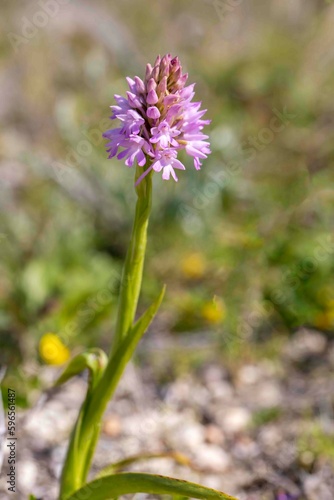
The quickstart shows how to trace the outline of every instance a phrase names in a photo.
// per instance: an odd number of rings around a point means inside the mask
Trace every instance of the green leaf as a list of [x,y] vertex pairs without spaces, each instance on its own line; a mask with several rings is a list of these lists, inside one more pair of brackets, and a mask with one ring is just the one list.
[[117,462],[108,465],[103,468],[99,472],[95,477],[98,478],[114,474],[123,470],[130,465],[144,460],[164,458],[169,458],[173,460],[178,464],[192,468],[195,468],[191,463],[190,459],[186,456],[179,452],[165,452],[161,453],[145,453],[131,456],[127,458]]
[[101,392],[98,394],[94,394],[94,398],[106,398],[109,400],[111,395],[115,389],[126,366],[133,354],[138,343],[146,331],[156,314],[164,297],[166,286],[164,285],[159,295],[152,305],[148,308],[131,328],[124,340],[122,340],[118,348],[112,356],[111,361],[107,368],[107,372],[110,368],[110,373],[106,372],[104,377],[107,387],[100,387]]
[[[86,397],[81,407],[76,424],[71,433],[69,448],[72,453],[67,453],[61,477],[61,491],[71,488],[70,492],[79,487],[85,482],[80,480],[80,472],[84,466],[88,467],[85,462],[89,458],[81,453],[80,444],[80,439],[82,427],[82,421],[97,384],[100,381],[108,362],[107,355],[100,349],[96,348],[92,348],[78,355],[72,359],[63,373],[56,382],[57,387],[87,368],[90,372],[90,377],[88,385]],[[93,444],[97,441],[100,430],[100,422],[91,428],[92,438],[92,451],[94,448]],[[72,485],[77,486],[73,488]]]
[[100,349],[96,348],[92,348],[74,357],[69,363],[61,375],[56,382],[54,386],[59,386],[65,383],[71,378],[75,376],[86,369],[90,370],[90,383],[91,387],[96,385],[97,382],[100,378],[107,364],[108,360],[107,355]]
[[[165,285],[156,300],[136,322],[126,336],[121,342],[118,348],[112,356],[99,382],[93,391],[91,391],[91,396],[81,411],[83,417],[79,434],[78,433],[79,444],[75,447],[75,441],[71,442],[71,451],[67,456],[68,461],[63,470],[62,490],[62,498],[66,498],[66,492],[70,493],[74,490],[73,486],[77,480],[81,482],[78,484],[84,484],[88,473],[91,460],[96,444],[99,433],[100,421],[104,410],[113,393],[116,388],[121,376],[139,341],[153,319],[163,299],[165,291]],[[68,455],[77,455],[70,459]],[[76,461],[75,468],[72,464]]]
[[139,339],[143,336],[150,324],[154,318],[160,306],[164,296],[166,288],[166,286],[164,285],[159,295],[152,305],[148,308],[132,327],[130,331],[127,336],[127,338],[132,339],[132,338],[137,339],[138,344]]
[[94,498],[94,500],[109,500],[118,496],[135,493],[143,493],[163,495],[165,494],[174,495],[181,495],[192,498],[207,500],[236,500],[235,498],[224,493],[197,484],[184,481],[156,475],[133,473],[121,473],[97,479],[87,484],[70,496],[67,500],[80,500],[84,498]]

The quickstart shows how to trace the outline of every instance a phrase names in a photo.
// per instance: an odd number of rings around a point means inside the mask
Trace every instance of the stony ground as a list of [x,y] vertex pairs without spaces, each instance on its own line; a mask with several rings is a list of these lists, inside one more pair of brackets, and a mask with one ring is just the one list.
[[[333,467],[334,431],[333,405],[334,385],[334,342],[317,331],[301,330],[283,347],[275,360],[264,359],[258,363],[243,364],[232,373],[219,363],[210,363],[195,371],[159,385],[152,378],[150,370],[130,365],[113,401],[106,414],[102,434],[94,465],[94,473],[107,464],[133,455],[162,454],[159,458],[145,458],[130,465],[128,469],[177,476],[226,491],[241,500],[334,500],[334,471]],[[57,493],[57,481],[61,470],[67,438],[85,391],[85,379],[78,376],[48,398],[42,398],[36,408],[20,416],[18,442],[19,448],[18,499],[25,499],[30,491],[43,500],[55,500]],[[48,384],[57,376],[54,368],[46,368],[42,375]],[[183,465],[173,452],[178,452],[190,458],[189,465]],[[3,479],[0,483],[0,499],[15,498],[7,495]],[[136,500],[156,497],[137,493]]]

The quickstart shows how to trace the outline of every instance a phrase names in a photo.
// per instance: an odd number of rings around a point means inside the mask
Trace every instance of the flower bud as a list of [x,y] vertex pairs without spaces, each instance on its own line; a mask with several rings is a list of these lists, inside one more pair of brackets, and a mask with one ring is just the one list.
[[178,68],[175,73],[169,75],[168,83],[169,87],[173,86],[174,85],[178,82],[182,75],[182,71],[181,68]]
[[153,105],[157,103],[159,99],[158,100],[158,96],[155,90],[151,90],[147,95],[147,96],[146,100],[148,104]]
[[135,84],[137,92],[140,93],[144,94],[145,92],[145,87],[143,81],[137,76],[136,75],[134,79],[136,86]]
[[155,66],[159,66],[161,61],[161,57],[162,56],[158,55],[155,61],[154,66],[155,68]]
[[176,89],[179,90],[183,89],[188,78],[188,73],[187,73],[183,75],[174,83]]
[[150,78],[147,84],[147,92],[149,92],[156,89],[157,87],[157,85],[154,79],[152,78]]
[[170,69],[170,61],[171,57],[170,54],[167,54],[167,55],[163,57],[161,62],[160,65],[160,71],[159,73],[160,79],[164,77],[169,75]]
[[146,113],[148,118],[153,119],[158,119],[160,116],[161,115],[160,112],[156,106],[152,106],[147,109],[147,113]]
[[159,76],[159,66],[155,66],[152,71],[151,75],[151,79],[152,77],[157,83]]
[[181,68],[179,59],[177,56],[173,58],[170,63],[171,67],[170,68],[170,73],[172,74],[174,73]]
[[167,76],[164,76],[159,83],[157,88],[157,92],[160,97],[161,94],[165,94],[167,89]]
[[146,66],[145,78],[145,82],[147,82],[149,79],[151,75],[152,71],[152,69],[153,69],[151,64],[149,62]]
[[139,99],[134,93],[127,91],[128,100],[131,106],[137,108],[141,108],[142,106],[142,104]]

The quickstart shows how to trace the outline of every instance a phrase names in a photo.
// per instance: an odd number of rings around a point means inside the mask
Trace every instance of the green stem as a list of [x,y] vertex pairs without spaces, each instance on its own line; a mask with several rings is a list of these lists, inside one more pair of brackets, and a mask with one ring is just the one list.
[[[103,375],[90,397],[86,400],[79,417],[69,444],[64,470],[62,475],[60,499],[66,498],[84,484],[87,476],[100,431],[102,416],[116,388],[120,378],[133,351],[131,340],[127,336],[134,322],[141,286],[147,238],[147,228],[151,209],[152,187],[151,172],[136,186],[137,200],[135,216],[130,244],[127,252],[122,277],[115,333],[108,363]],[[143,171],[137,167],[136,180]]]
[[[131,239],[127,253],[122,276],[116,326],[112,352],[115,352],[120,342],[127,334],[134,320],[141,287],[143,269],[147,239],[147,228],[151,209],[152,187],[152,181],[151,174],[148,174],[140,183],[136,188],[138,197]],[[137,167],[136,180],[142,172]]]

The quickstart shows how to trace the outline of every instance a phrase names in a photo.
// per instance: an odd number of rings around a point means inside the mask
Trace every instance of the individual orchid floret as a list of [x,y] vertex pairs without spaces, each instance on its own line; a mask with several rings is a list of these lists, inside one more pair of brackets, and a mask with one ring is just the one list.
[[185,166],[177,159],[177,151],[174,149],[167,149],[160,151],[158,155],[152,164],[153,170],[157,172],[162,172],[162,178],[165,180],[169,180],[171,175],[177,183],[178,179],[174,170],[175,169],[185,170]]
[[141,181],[152,169],[156,172],[162,172],[162,176],[163,180],[169,180],[171,176],[177,183],[178,179],[174,169],[185,170],[185,166],[177,159],[177,151],[171,148],[167,148],[169,149],[160,150],[151,164],[138,179],[135,184],[138,185]]
[[181,131],[175,127],[171,127],[165,119],[158,126],[151,129],[151,133],[152,137],[150,139],[150,143],[157,143],[161,149],[165,149],[170,147],[170,145],[178,147],[178,142],[173,138],[181,134]]
[[125,164],[131,168],[136,161],[139,167],[145,167],[143,174],[138,177],[137,185],[150,171],[161,172],[164,180],[172,178],[177,181],[175,169],[185,170],[185,166],[177,159],[179,151],[183,150],[193,158],[194,166],[198,171],[201,167],[202,162],[210,153],[210,145],[202,130],[211,121],[201,119],[207,110],[200,110],[201,102],[191,102],[195,94],[193,84],[186,86],[188,75],[182,73],[182,67],[178,58],[168,54],[163,57],[158,56],[153,66],[148,64],[146,68],[145,79],[141,80],[137,75],[133,78],[127,77],[129,88],[126,98],[115,94],[116,105],[111,106],[112,111],[111,120],[119,119],[121,124],[118,128],[110,129],[102,135],[109,140],[106,146],[110,158],[117,156],[118,159],[125,159]]
[[150,151],[150,145],[144,139],[137,135],[131,135],[129,138],[124,140],[125,141],[120,142],[119,146],[126,148],[118,154],[116,158],[121,159],[126,158],[125,163],[127,166],[132,167],[136,159],[139,166],[144,166],[146,163],[146,156]]

